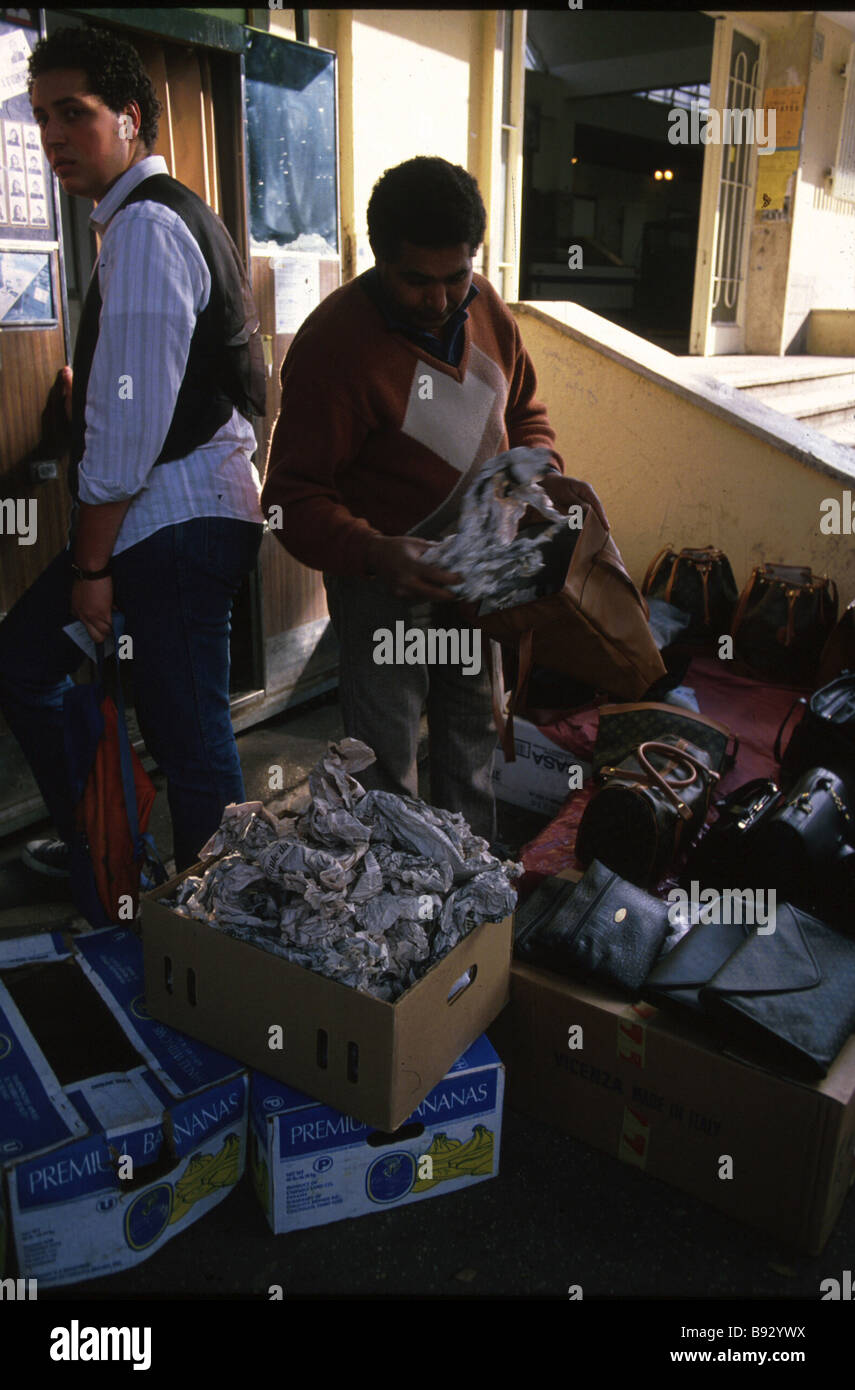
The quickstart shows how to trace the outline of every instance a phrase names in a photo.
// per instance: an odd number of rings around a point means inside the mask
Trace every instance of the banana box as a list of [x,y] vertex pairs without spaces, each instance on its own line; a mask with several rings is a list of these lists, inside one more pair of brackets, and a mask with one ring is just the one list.
[[248,1076],[238,1062],[155,1021],[144,1006],[142,944],[130,928],[117,927],[79,937],[71,945],[59,932],[0,941],[0,1228],[0,1274],[16,1260],[18,1277],[37,1279],[39,1289],[71,1284],[120,1271],[143,1261],[226,1197],[245,1172]]
[[498,1169],[505,1068],[484,1035],[467,1050],[400,1128],[389,1134],[370,1127],[260,1073],[252,1072],[250,1111],[250,1165],[255,1190],[274,1233],[283,1233],[367,1214],[453,1192],[498,1175]]

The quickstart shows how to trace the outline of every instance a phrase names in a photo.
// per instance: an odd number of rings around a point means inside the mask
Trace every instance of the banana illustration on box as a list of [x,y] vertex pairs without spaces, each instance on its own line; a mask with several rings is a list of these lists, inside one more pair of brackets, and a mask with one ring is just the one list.
[[424,1154],[432,1159],[433,1178],[416,1179],[411,1191],[417,1193],[426,1191],[440,1182],[464,1176],[492,1176],[493,1167],[494,1134],[483,1125],[478,1124],[474,1126],[472,1138],[464,1144],[459,1139],[449,1139],[444,1132],[435,1134],[429,1149]]
[[195,1203],[207,1196],[217,1188],[234,1185],[239,1178],[240,1141],[237,1135],[228,1135],[219,1154],[195,1154],[191,1159],[182,1177],[174,1186],[174,1204],[169,1224],[179,1221]]

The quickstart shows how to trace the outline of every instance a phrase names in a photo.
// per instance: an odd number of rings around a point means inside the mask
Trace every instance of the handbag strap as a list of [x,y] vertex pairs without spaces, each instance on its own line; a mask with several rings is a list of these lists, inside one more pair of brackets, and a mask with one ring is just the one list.
[[643,581],[641,591],[643,595],[647,594],[660,564],[664,556],[673,551],[672,545],[666,545],[655,555],[648,568]]
[[739,626],[743,620],[750,596],[758,576],[761,568],[755,567],[748,582],[742,591],[734,617],[731,629],[731,636],[735,637]]
[[513,714],[509,713],[506,719],[503,707],[503,688],[499,656],[500,650],[499,644],[489,637],[490,651],[488,668],[491,690],[491,702],[494,725],[497,732],[505,761],[512,762],[516,760],[513,723]]
[[526,629],[519,637],[517,679],[508,701],[507,720],[503,719],[495,685],[493,685],[493,711],[502,744],[502,750],[506,761],[515,761],[514,722],[514,714],[525,709],[528,686],[532,669],[533,629]]
[[807,704],[805,697],[799,697],[794,702],[787,713],[778,731],[774,746],[774,755],[776,762],[781,763],[781,747],[784,730],[794,711],[798,706]]

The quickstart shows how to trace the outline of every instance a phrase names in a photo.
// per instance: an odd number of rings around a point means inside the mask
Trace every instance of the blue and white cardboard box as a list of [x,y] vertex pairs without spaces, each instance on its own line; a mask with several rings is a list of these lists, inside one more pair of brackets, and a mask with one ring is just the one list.
[[[0,1272],[14,1242],[20,1278],[36,1278],[39,1287],[59,1286],[113,1273],[140,1263],[225,1198],[245,1171],[248,1075],[238,1062],[151,1019],[144,1005],[142,945],[131,929],[119,927],[86,934],[69,946],[59,932],[0,942],[0,1157],[1,1169]],[[97,1074],[79,1077],[90,1055],[104,1066]],[[4,1228],[10,1249],[4,1252]]]
[[374,1212],[448,1193],[495,1176],[498,1172],[505,1068],[483,1034],[460,1058],[396,1133],[387,1135],[258,1072],[251,1072],[250,1129],[250,1163],[255,1189],[274,1233],[283,1233]]

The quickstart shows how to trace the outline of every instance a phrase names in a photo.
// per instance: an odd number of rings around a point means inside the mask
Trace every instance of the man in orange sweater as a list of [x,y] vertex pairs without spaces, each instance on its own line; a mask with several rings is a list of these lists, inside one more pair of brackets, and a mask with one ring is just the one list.
[[[432,646],[414,635],[460,629],[462,620],[451,586],[461,577],[430,565],[430,546],[454,529],[462,495],[483,462],[514,446],[543,447],[551,452],[556,475],[545,484],[556,505],[598,501],[588,485],[561,477],[563,466],[544,407],[535,398],[535,374],[515,321],[488,280],[473,273],[472,259],[483,238],[487,216],[474,178],[440,158],[419,157],[387,171],[374,187],[368,209],[368,231],[377,265],[326,298],[304,322],[289,349],[281,370],[282,405],[272,437],[261,503],[282,545],[301,562],[324,571],[330,616],[340,644],[340,693],[345,731],[373,747],[378,763],[360,777],[365,784],[416,797],[419,719],[427,704],[432,804],[463,813],[475,832],[492,840],[495,822],[491,775],[494,743],[488,661],[429,664]],[[382,633],[413,635],[398,665],[381,662]]]

